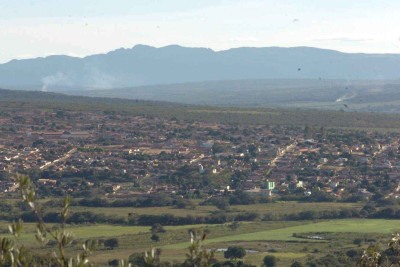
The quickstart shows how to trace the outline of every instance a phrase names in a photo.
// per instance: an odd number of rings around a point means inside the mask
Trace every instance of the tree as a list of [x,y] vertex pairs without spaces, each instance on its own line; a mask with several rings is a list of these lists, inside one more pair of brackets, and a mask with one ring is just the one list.
[[277,261],[275,256],[272,255],[268,255],[264,257],[263,261],[264,267],[276,267],[276,265]]
[[109,267],[118,267],[119,265],[119,260],[117,259],[112,259],[114,260],[109,260],[108,263]]
[[227,259],[233,259],[235,260],[244,258],[246,254],[246,250],[244,248],[240,247],[239,247],[233,246],[235,247],[228,247],[228,248],[224,253],[224,257]]
[[306,125],[304,129],[304,138],[307,139],[312,138],[313,134],[313,132],[312,128],[308,125]]
[[228,211],[230,208],[230,206],[227,200],[225,199],[217,199],[215,202],[215,206],[219,209],[221,210]]
[[215,142],[212,147],[212,150],[213,154],[221,153],[224,152],[225,148],[223,145],[217,142]]
[[239,229],[239,223],[237,221],[233,221],[232,223],[227,226],[233,231],[237,230],[238,227]]
[[320,130],[320,136],[322,139],[326,139],[327,135],[327,130],[323,127],[321,127]]
[[291,266],[289,267],[303,267],[303,264],[301,262],[295,261],[291,264]]
[[161,239],[160,238],[157,234],[153,233],[151,237],[151,240],[157,242]]
[[158,233],[165,233],[166,231],[161,224],[157,223],[156,223],[152,225],[151,229],[151,233],[155,234]]
[[109,238],[111,239],[107,239],[104,241],[104,245],[106,248],[113,249],[119,246],[119,242],[117,238]]
[[134,266],[145,266],[145,261],[143,253],[134,253],[129,256],[128,262]]

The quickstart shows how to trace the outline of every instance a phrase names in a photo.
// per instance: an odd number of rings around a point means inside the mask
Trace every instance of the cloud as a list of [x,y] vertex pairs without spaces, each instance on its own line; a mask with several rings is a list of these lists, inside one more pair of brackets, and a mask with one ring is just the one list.
[[324,42],[344,42],[357,43],[370,42],[375,40],[371,38],[358,38],[340,37],[335,37],[333,38],[326,38],[314,39],[311,41]]
[[229,41],[234,42],[258,42],[259,40],[258,38],[249,36],[245,36],[241,37],[240,36],[238,37],[234,37],[229,39]]
[[32,58],[35,56],[32,54],[21,54],[16,56],[15,55],[15,59],[27,59]]

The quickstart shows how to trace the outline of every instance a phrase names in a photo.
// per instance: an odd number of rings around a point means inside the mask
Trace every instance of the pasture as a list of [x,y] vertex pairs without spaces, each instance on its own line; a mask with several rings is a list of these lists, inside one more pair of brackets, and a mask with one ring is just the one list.
[[[266,203],[249,205],[239,205],[231,206],[230,210],[227,211],[228,214],[239,214],[245,212],[255,212],[261,217],[266,214],[270,214],[278,216],[292,214],[296,214],[300,212],[311,210],[318,212],[325,211],[339,210],[345,208],[349,209],[354,208],[360,209],[363,205],[360,203],[342,203],[338,202],[326,203],[323,202],[319,203],[306,203],[290,201],[282,202]],[[78,212],[89,211],[98,214],[121,217],[127,217],[130,212],[139,215],[150,215],[171,214],[178,217],[193,216],[206,216],[218,210],[215,206],[208,206],[196,205],[195,208],[185,208],[179,209],[171,206],[163,207],[93,207],[75,206],[71,207],[72,212]],[[57,211],[59,208],[50,208],[49,211]]]
[[[206,247],[212,249],[225,248],[233,244],[242,246],[256,251],[247,255],[244,261],[249,263],[259,264],[264,256],[272,254],[277,257],[282,265],[289,263],[294,259],[305,259],[311,250],[319,250],[312,255],[318,255],[331,250],[333,246],[338,249],[356,247],[353,243],[354,238],[367,236],[387,241],[392,233],[400,231],[400,220],[366,219],[342,219],[340,220],[308,221],[297,221],[257,222],[241,223],[237,230],[232,230],[226,225],[198,225],[170,226],[164,227],[167,232],[159,234],[160,242],[155,242],[150,239],[150,227],[140,226],[121,226],[100,224],[88,225],[75,225],[66,227],[69,231],[73,232],[78,242],[70,248],[70,253],[76,253],[80,247],[80,242],[89,239],[104,239],[114,237],[119,239],[119,246],[111,250],[100,248],[91,255],[92,260],[102,266],[110,259],[121,258],[128,258],[131,253],[146,251],[152,247],[159,247],[163,250],[162,259],[170,261],[177,260],[184,260],[185,254],[189,244],[188,229],[206,230],[208,237],[205,242]],[[34,224],[25,224],[25,232],[20,241],[34,244]],[[305,238],[300,234],[311,235],[322,235],[332,233],[333,239],[317,240]],[[218,259],[223,259],[223,253],[219,251],[216,255]],[[52,247],[42,248],[32,245],[40,250],[49,251]],[[0,223],[1,230],[5,230],[6,223]],[[295,237],[294,234],[299,235],[303,237]]]

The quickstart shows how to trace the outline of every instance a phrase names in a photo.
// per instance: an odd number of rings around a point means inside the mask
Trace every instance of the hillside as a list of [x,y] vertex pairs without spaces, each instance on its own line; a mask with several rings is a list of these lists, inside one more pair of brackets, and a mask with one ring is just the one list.
[[138,45],[130,49],[120,49],[104,54],[94,55],[83,58],[78,58],[66,56],[53,56],[42,58],[23,60],[14,60],[0,66],[0,86],[6,88],[31,90],[32,89],[48,91],[77,89],[110,88],[165,84],[226,80],[261,79],[336,79],[355,80],[366,79],[371,80],[400,79],[400,55],[394,54],[353,54],[321,49],[305,47],[285,48],[274,47],[260,48],[237,48],[224,51],[215,51],[204,48],[190,48],[173,45],[160,48]]
[[146,86],[104,90],[70,90],[65,92],[69,94],[93,96],[114,97],[133,99],[141,99],[176,102],[189,104],[222,106],[247,107],[262,107],[299,108],[356,111],[400,113],[400,81],[361,80],[291,80],[251,80],[217,81],[163,85]]
[[305,126],[303,125],[322,126],[332,128],[354,128],[359,129],[396,130],[400,129],[400,115],[396,114],[387,114],[366,112],[334,111],[309,110],[292,108],[251,108],[217,107],[179,104],[167,102],[162,102],[138,100],[131,100],[112,98],[70,96],[57,93],[3,90],[0,89],[0,111],[16,113],[19,110],[46,110],[50,109],[55,110],[86,111],[91,110],[105,112],[110,112],[128,114],[134,116],[153,116],[165,118],[192,121],[200,121],[216,123],[241,124],[261,124]]

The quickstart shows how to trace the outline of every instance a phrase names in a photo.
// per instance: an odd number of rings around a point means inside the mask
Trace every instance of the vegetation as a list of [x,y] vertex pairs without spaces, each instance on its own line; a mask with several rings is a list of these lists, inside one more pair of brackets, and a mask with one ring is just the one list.
[[16,242],[21,234],[22,228],[22,221],[15,222],[9,227],[10,233],[15,237],[16,241],[6,238],[1,238],[0,242],[1,244],[0,263],[4,266],[41,266],[45,265],[77,267],[90,265],[87,259],[95,245],[95,241],[88,240],[82,245],[83,251],[75,257],[68,257],[66,253],[66,247],[72,243],[73,239],[72,233],[66,230],[65,226],[69,211],[69,206],[70,200],[67,196],[64,200],[63,207],[61,211],[61,222],[59,226],[51,229],[44,221],[39,211],[36,200],[36,195],[29,178],[25,176],[17,176],[17,179],[22,199],[29,205],[36,217],[37,221],[36,233],[35,237],[37,241],[43,245],[47,244],[51,239],[56,245],[58,251],[53,251],[50,257],[32,254],[24,245],[20,245]]
[[243,247],[239,247],[231,246],[233,247],[228,247],[226,251],[224,252],[224,256],[226,259],[235,260],[244,258],[246,255],[246,251]]
[[71,111],[98,111],[105,112],[109,114],[123,114],[153,116],[164,118],[171,118],[190,121],[202,121],[223,123],[244,124],[297,125],[314,125],[323,126],[331,128],[345,128],[384,129],[391,130],[400,128],[400,124],[399,115],[365,112],[331,111],[322,111],[288,108],[290,109],[260,108],[253,109],[245,108],[225,108],[194,106],[151,101],[128,100],[112,98],[95,98],[71,96],[53,93],[18,91],[0,90],[0,104],[3,111],[25,109],[36,109],[43,110],[44,106],[48,109]]
[[264,267],[276,267],[277,265],[277,261],[275,256],[271,255],[268,255],[264,257],[263,261]]
[[[10,172],[0,171],[0,179],[7,191],[1,194],[0,219],[4,221],[15,221],[11,226],[12,238],[5,237],[8,223],[0,222],[2,260],[6,266],[38,265],[69,266],[91,265],[106,266],[126,266],[130,263],[139,266],[190,266],[194,264],[218,266],[233,266],[270,265],[289,266],[293,264],[308,266],[355,266],[362,259],[366,264],[396,263],[397,254],[387,247],[387,235],[398,231],[399,201],[391,196],[398,184],[397,177],[391,173],[395,168],[384,170],[360,163],[349,153],[340,151],[341,155],[330,153],[323,141],[344,146],[367,144],[361,153],[371,155],[371,160],[378,161],[372,148],[399,139],[399,134],[336,129],[316,126],[316,120],[308,126],[279,126],[293,121],[283,119],[293,114],[294,110],[206,108],[144,101],[106,100],[96,99],[87,107],[75,98],[57,95],[51,96],[44,94],[41,99],[23,102],[0,101],[2,113],[10,122],[7,129],[3,129],[5,134],[19,134],[18,128],[26,118],[17,115],[20,103],[23,109],[33,108],[38,115],[46,102],[46,116],[68,119],[72,114],[75,99],[79,110],[99,110],[93,116],[108,113],[107,118],[125,123],[130,114],[165,117],[177,116],[173,119],[214,121],[214,115],[229,122],[220,129],[204,128],[204,135],[218,137],[209,152],[209,170],[201,175],[197,164],[183,164],[170,172],[166,171],[172,161],[183,161],[184,157],[178,153],[131,153],[122,148],[112,149],[118,143],[110,137],[101,134],[92,141],[97,145],[90,145],[82,140],[50,142],[37,137],[31,147],[43,150],[43,154],[31,162],[43,164],[42,160],[52,161],[74,149],[78,151],[75,158],[49,169],[19,168],[23,174],[31,176],[33,182],[23,176],[18,177],[23,200],[16,199],[17,192],[7,192],[14,184]],[[292,156],[300,163],[308,161],[317,164],[322,156],[332,161],[342,158],[349,167],[348,172],[338,169],[342,174],[360,178],[349,185],[345,183],[329,188],[334,170],[311,167],[299,168],[284,174],[251,160],[259,156],[259,144],[245,141],[252,132],[259,132],[255,139],[272,147],[290,143],[290,136],[295,135],[321,141],[308,147],[316,147],[321,151]],[[284,184],[297,180],[307,182],[306,188],[288,187],[271,197],[245,193],[245,186],[254,171],[262,178],[259,188],[266,189],[265,180],[278,175]],[[399,127],[396,115],[379,115],[373,123],[367,115],[345,112],[341,120],[332,126],[351,124],[368,127]],[[40,122],[40,116],[35,115],[26,130],[43,131],[47,129],[69,132],[60,125],[52,126],[51,120]],[[189,140],[197,128],[183,124],[183,128],[167,131],[165,138]],[[158,175],[151,179],[144,167],[139,174],[141,179],[129,174],[132,169],[124,172],[121,162],[132,162],[132,166],[147,164]],[[245,258],[226,256],[222,251],[232,246],[242,248],[247,254]],[[330,112],[318,114],[312,110],[300,112],[325,124],[325,119],[336,114]],[[115,193],[113,186],[117,183],[124,183],[126,192],[139,193],[123,198]],[[8,143],[11,152],[25,153],[24,146],[12,138]],[[385,157],[394,163],[399,157],[396,141]],[[157,182],[173,186],[173,190],[159,189],[147,194]],[[238,126],[237,124],[267,123],[281,120],[277,126]],[[226,170],[213,174],[210,168],[216,166],[220,158]],[[159,124],[155,118],[147,130],[152,131],[169,123]],[[92,162],[83,168],[79,153],[87,153],[85,160]],[[54,180],[54,185],[41,185],[39,179]],[[239,160],[246,169],[230,167]],[[100,154],[111,154],[116,156],[101,159]],[[119,131],[109,127],[110,136]],[[133,129],[132,136],[144,134]],[[360,189],[368,193],[368,197],[361,196]],[[229,149],[231,156],[220,156]],[[85,125],[90,130],[101,126]],[[36,238],[41,241],[39,246],[34,246]],[[193,239],[188,250],[188,238]],[[5,158],[3,166],[10,165]],[[84,116],[76,111],[74,116]],[[234,137],[242,136],[243,140],[238,140]],[[352,120],[359,115],[361,120]],[[74,199],[67,196],[68,191]]]

